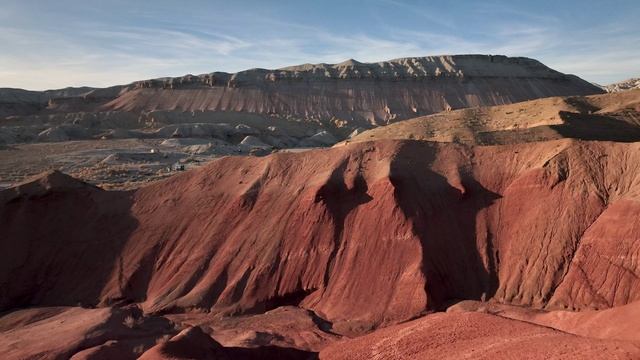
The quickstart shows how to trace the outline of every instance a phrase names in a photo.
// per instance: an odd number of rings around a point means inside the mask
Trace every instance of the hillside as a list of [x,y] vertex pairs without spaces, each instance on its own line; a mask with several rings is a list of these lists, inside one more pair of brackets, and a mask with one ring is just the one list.
[[[0,268],[1,309],[29,306],[138,307],[151,320],[158,316],[186,325],[209,323],[220,317],[247,315],[253,323],[280,307],[293,306],[309,310],[315,320],[304,325],[316,345],[296,345],[299,349],[324,347],[332,336],[355,336],[440,310],[462,299],[485,300],[533,308],[582,310],[614,308],[640,300],[637,257],[640,178],[638,143],[589,142],[566,140],[480,147],[401,140],[357,143],[331,149],[253,157],[224,157],[205,166],[131,192],[107,192],[55,172],[0,193],[0,253],[7,254]],[[269,330],[273,337],[246,336],[249,344],[277,344],[294,336],[284,321],[280,328]],[[581,345],[610,355],[622,350],[615,346],[580,340]],[[171,315],[192,314],[190,320]],[[437,318],[425,317],[427,324]]]
[[423,117],[416,118],[363,132],[347,141],[355,142],[385,139],[410,139],[443,142],[454,142],[483,145],[512,144],[525,142],[555,140],[565,138],[588,140],[622,141],[631,142],[640,140],[640,89],[627,92],[579,97],[557,97],[533,100],[514,104],[490,107],[480,107],[450,111]]

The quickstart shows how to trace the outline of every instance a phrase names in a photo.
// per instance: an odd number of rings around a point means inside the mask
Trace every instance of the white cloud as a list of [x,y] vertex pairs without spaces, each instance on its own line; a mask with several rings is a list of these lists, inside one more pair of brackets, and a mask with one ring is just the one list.
[[[533,57],[560,71],[574,73],[590,81],[607,82],[640,74],[640,35],[622,24],[600,24],[589,29],[567,30],[555,17],[544,17],[480,3],[473,10],[479,15],[511,15],[494,17],[485,26],[462,33],[447,16],[435,16],[442,26],[419,29],[381,23],[373,32],[346,34],[316,26],[284,21],[268,16],[244,18],[237,24],[225,18],[210,24],[205,21],[176,22],[161,26],[157,23],[117,27],[93,22],[77,24],[73,32],[37,31],[4,25],[0,27],[0,41],[7,50],[0,53],[0,87],[6,86],[39,89],[86,85],[103,86],[127,83],[140,79],[217,71],[238,71],[253,67],[276,68],[308,62],[338,62],[351,58],[361,61],[373,62],[401,57],[464,53],[486,53]],[[383,0],[387,4],[414,12],[429,22],[434,13],[398,0]],[[254,28],[248,31],[243,26],[248,20]]]

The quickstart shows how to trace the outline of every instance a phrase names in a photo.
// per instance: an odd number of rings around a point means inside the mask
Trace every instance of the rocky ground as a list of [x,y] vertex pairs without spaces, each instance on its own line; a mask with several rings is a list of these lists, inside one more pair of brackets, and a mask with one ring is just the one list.
[[[277,149],[262,143],[256,137],[248,136],[236,146],[213,138],[125,139],[79,140],[75,141],[29,143],[17,144],[0,147],[0,189],[16,184],[44,171],[59,170],[92,184],[98,185],[106,189],[132,189],[143,185],[201,165],[209,161],[225,156],[261,156],[278,151],[294,151],[286,149]],[[303,151],[309,148],[296,148],[295,151]]]

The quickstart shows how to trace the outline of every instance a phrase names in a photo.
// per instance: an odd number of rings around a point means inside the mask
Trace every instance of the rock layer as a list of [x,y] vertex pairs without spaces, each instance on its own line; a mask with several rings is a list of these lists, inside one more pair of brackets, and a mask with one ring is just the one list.
[[360,63],[352,60],[337,64],[304,65],[275,70],[254,69],[234,74],[219,73],[139,82],[128,91],[103,107],[107,109],[131,111],[149,110],[226,111],[273,114],[325,121],[335,118],[366,126],[378,125],[453,108],[510,103],[547,96],[598,94],[601,90],[575,77],[562,74],[548,68],[535,60],[524,58],[509,58],[502,56],[460,55],[450,56],[400,59],[371,64]]
[[556,96],[597,94],[603,90],[577,77],[557,72],[532,59],[485,55],[454,55],[448,56],[405,58],[370,64],[350,60],[339,64],[308,64],[273,70],[253,69],[233,74],[217,72],[201,75],[140,81],[132,84],[102,89],[81,88],[35,92],[13,89],[3,89],[0,93],[0,116],[27,115],[75,114],[116,111],[126,117],[131,114],[142,115],[154,111],[167,111],[176,118],[185,117],[180,113],[193,112],[255,114],[268,119],[273,117],[307,121],[337,128],[349,127],[340,134],[344,136],[360,126],[370,127],[450,109],[475,106],[505,104],[543,97]]
[[13,255],[3,260],[0,270],[1,309],[31,305],[103,305],[136,302],[148,313],[204,310],[222,314],[259,313],[284,305],[301,305],[333,323],[334,331],[350,334],[412,318],[429,309],[438,309],[455,300],[489,298],[512,304],[580,309],[620,305],[640,299],[637,226],[640,165],[638,144],[562,141],[491,147],[479,147],[406,141],[381,141],[312,152],[275,154],[262,158],[226,157],[206,166],[130,192],[106,192],[54,173],[29,184],[2,191],[0,253]]

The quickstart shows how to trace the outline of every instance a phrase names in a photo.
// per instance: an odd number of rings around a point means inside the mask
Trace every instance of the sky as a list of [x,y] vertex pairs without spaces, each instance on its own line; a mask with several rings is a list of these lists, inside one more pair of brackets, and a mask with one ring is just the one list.
[[403,57],[451,54],[496,54],[532,57],[561,72],[575,74],[591,82],[606,84],[640,76],[640,0],[587,0],[435,1],[379,0],[360,1],[338,0],[317,1],[167,0],[0,0],[0,86],[38,90],[76,86],[104,87],[152,78],[219,71],[234,72],[252,68],[276,68],[305,63],[337,63],[351,58],[364,62],[374,62]]

